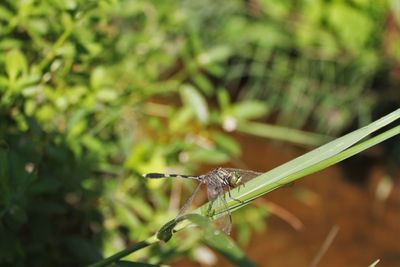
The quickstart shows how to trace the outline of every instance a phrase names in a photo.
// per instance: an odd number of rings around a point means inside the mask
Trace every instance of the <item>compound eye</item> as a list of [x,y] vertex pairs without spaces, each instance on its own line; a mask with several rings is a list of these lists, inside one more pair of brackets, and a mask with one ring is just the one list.
[[231,181],[233,186],[236,186],[241,180],[241,176],[239,174],[236,173],[232,174],[232,176]]

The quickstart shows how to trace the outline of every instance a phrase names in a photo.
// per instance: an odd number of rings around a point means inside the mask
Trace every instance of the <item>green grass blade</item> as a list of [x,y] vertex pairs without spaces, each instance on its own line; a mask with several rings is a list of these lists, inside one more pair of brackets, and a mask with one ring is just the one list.
[[108,266],[112,263],[119,261],[122,258],[136,251],[144,248],[160,241],[156,236],[155,234],[144,241],[135,244],[123,250],[104,259],[94,263],[88,266],[89,267],[99,267]]
[[237,131],[240,132],[255,136],[294,143],[299,145],[312,146],[314,147],[322,144],[332,140],[332,137],[327,136],[309,132],[307,132],[296,129],[275,125],[271,125],[263,123],[246,121],[238,122]]

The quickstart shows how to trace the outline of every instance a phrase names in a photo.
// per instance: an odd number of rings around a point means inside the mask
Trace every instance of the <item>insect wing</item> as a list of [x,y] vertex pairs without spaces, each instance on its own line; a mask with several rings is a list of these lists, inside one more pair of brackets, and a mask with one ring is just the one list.
[[232,224],[232,220],[230,212],[226,201],[224,197],[224,192],[223,185],[217,177],[209,177],[206,179],[207,191],[208,197],[210,201],[209,212],[214,212],[214,209],[218,207],[218,208],[222,210],[219,217],[215,221],[218,227],[228,234],[230,233]]
[[201,187],[202,183],[199,183],[189,198],[182,207],[179,212],[176,218],[180,217],[181,216],[187,211],[194,199]]

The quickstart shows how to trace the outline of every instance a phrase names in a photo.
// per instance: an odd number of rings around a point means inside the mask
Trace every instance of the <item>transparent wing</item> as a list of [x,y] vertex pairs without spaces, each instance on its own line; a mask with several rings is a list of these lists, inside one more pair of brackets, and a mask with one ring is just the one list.
[[187,211],[194,199],[198,192],[200,188],[203,183],[201,182],[200,182],[195,189],[191,195],[182,207],[178,213],[177,218],[181,216]]
[[225,170],[229,172],[235,172],[242,176],[242,180],[241,183],[244,183],[248,181],[253,179],[254,178],[263,174],[262,172],[258,172],[250,170],[239,169],[233,168],[223,168],[223,170]]
[[206,181],[208,198],[211,202],[209,208],[209,212],[215,212],[212,210],[218,207],[223,209],[219,217],[214,220],[219,228],[223,230],[225,233],[230,234],[231,229],[232,225],[232,220],[230,212],[226,201],[224,197],[224,190],[223,185],[218,178],[214,176],[215,177],[207,177]]

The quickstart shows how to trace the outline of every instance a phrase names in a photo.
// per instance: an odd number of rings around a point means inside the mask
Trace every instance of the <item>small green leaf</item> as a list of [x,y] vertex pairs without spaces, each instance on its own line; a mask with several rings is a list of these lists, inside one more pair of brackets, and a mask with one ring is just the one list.
[[214,149],[200,149],[189,153],[190,160],[194,162],[198,162],[212,164],[221,164],[226,163],[230,159],[227,153]]
[[132,212],[132,210],[128,207],[127,207],[123,204],[117,204],[119,205],[115,205],[114,209],[115,215],[119,222],[129,227],[134,228],[140,225],[140,221],[136,214]]
[[218,46],[211,49],[200,54],[197,59],[200,65],[207,65],[211,63],[223,61],[227,59],[231,54],[231,50],[229,46]]
[[127,196],[126,199],[126,201],[138,215],[147,220],[150,220],[153,215],[153,210],[151,206],[145,201],[142,198],[138,197]]
[[61,22],[65,29],[70,29],[72,28],[74,24],[73,20],[70,15],[71,14],[69,14],[65,12],[64,11],[61,15]]
[[206,69],[209,74],[222,79],[225,74],[226,71],[223,65],[221,64],[210,64],[205,66]]
[[211,95],[211,94],[213,90],[213,86],[206,76],[201,73],[198,73],[192,77],[193,81],[198,88],[207,95]]
[[400,2],[397,0],[391,0],[389,1],[391,8],[392,12],[396,15],[394,16],[399,26],[400,24]]
[[0,7],[0,16],[1,20],[5,20],[5,21],[9,20],[13,17],[13,13],[8,10],[5,8],[1,6]]
[[17,49],[14,49],[9,52],[8,52],[6,56],[5,63],[6,72],[10,81],[15,82],[20,75],[26,74],[28,69],[27,62],[27,61],[24,55],[21,51]]
[[100,101],[105,103],[114,101],[118,98],[118,94],[117,93],[114,89],[110,88],[108,89],[103,89],[98,91],[96,95],[96,98]]
[[[81,125],[79,125],[80,123],[85,121],[84,119],[87,114],[87,112],[83,109],[77,109],[72,115],[71,113],[67,126],[68,130],[74,132],[78,131],[78,133],[80,133],[79,130],[83,130]],[[73,128],[79,128],[77,129],[73,130],[75,129]]]
[[222,111],[226,110],[230,105],[230,97],[228,91],[224,88],[219,88],[217,92],[217,98],[219,106],[221,110]]
[[97,89],[107,84],[107,79],[106,81],[107,75],[106,69],[102,66],[98,66],[100,67],[96,67],[91,73],[90,78],[90,83],[91,87]]
[[184,107],[180,109],[170,118],[169,123],[169,127],[172,132],[180,131],[184,131],[186,125],[190,125],[188,123],[193,119],[194,113],[192,108],[186,107]]
[[236,156],[240,155],[241,151],[240,146],[233,138],[228,135],[217,132],[213,132],[215,133],[212,133],[212,138],[216,144],[218,148],[222,149],[222,150],[227,152],[232,155]]
[[358,9],[354,8],[350,5],[340,2],[333,2],[328,9],[329,11],[327,18],[328,22],[336,32],[338,36],[346,47],[353,52],[358,53],[362,51],[362,47],[366,44],[371,36],[371,32],[374,28],[372,19],[364,12],[362,12]]
[[266,115],[269,109],[266,103],[259,101],[244,101],[242,102],[236,103],[233,107],[232,111],[232,115],[237,118],[240,119],[252,119],[259,118]]
[[0,75],[0,92],[4,91],[5,89],[6,91],[6,87],[8,83],[8,78],[5,76]]
[[206,124],[208,121],[209,117],[209,113],[207,103],[205,99],[194,87],[187,85],[183,86],[180,91],[182,100],[184,102],[185,106],[190,107],[194,112],[197,118],[202,124]]

